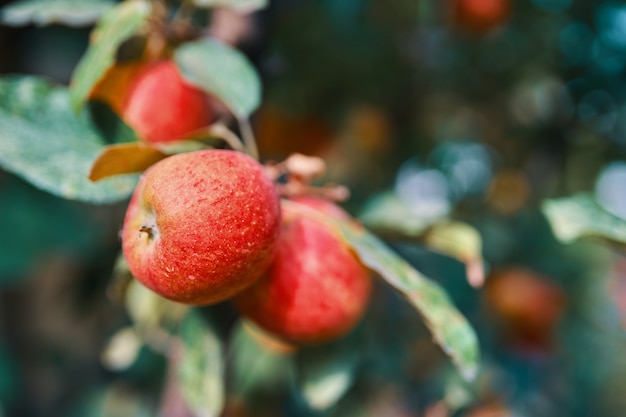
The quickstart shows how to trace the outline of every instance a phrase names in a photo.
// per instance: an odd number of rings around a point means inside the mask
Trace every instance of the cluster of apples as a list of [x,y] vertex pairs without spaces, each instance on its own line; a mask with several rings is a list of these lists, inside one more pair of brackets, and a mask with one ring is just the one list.
[[[320,343],[340,337],[354,327],[365,311],[371,290],[371,275],[325,218],[337,221],[355,221],[332,201],[313,196],[299,196],[282,203],[278,185],[259,162],[244,153],[228,150],[209,149],[176,154],[159,161],[144,172],[129,203],[121,235],[123,251],[132,275],[144,285],[167,299],[191,305],[209,305],[230,300],[242,314],[261,328],[283,340],[298,344]],[[125,121],[132,126],[145,143],[155,144],[178,140],[211,123],[212,114],[209,96],[182,79],[173,61],[162,61],[150,65],[138,72],[118,110]]]

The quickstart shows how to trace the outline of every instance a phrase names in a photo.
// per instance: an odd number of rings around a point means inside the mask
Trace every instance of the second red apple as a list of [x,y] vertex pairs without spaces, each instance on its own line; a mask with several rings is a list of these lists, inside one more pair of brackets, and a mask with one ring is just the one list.
[[273,263],[265,277],[235,298],[235,305],[243,315],[263,329],[284,340],[298,344],[312,344],[326,342],[342,336],[352,329],[361,318],[367,306],[371,290],[371,280],[369,271],[360,262],[352,251],[319,216],[326,216],[346,220],[350,219],[349,215],[332,203],[312,196],[295,200],[299,205],[283,205],[282,211],[283,221],[282,231]]
[[208,95],[201,90],[191,85],[184,80],[174,62],[167,60],[149,65],[137,74],[130,86],[122,106],[122,117],[137,133],[141,140],[152,144],[167,143],[183,139],[194,131],[210,125],[213,115]]

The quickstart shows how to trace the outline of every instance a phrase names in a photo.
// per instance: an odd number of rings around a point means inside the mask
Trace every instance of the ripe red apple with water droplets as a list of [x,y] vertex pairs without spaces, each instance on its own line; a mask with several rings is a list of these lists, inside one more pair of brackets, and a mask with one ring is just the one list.
[[193,132],[211,124],[213,113],[209,96],[203,91],[184,80],[174,62],[167,60],[162,60],[147,66],[137,73],[129,87],[121,107],[121,116],[137,133],[141,140],[151,144],[161,144],[181,140]]
[[235,305],[242,314],[265,331],[286,341],[298,344],[316,344],[339,338],[348,332],[358,323],[365,311],[368,303],[372,285],[369,270],[362,265],[351,249],[324,220],[324,216],[347,221],[353,221],[347,213],[334,204],[316,197],[295,198],[292,203],[284,204],[282,209],[283,225],[274,260],[266,275],[249,289],[235,298]]
[[165,298],[192,305],[214,304],[231,297],[255,282],[270,264],[280,231],[280,204],[275,185],[258,162],[243,153],[225,150],[203,150],[171,156],[150,167],[141,178],[129,204],[125,218],[122,234],[123,251],[131,272],[136,279]]

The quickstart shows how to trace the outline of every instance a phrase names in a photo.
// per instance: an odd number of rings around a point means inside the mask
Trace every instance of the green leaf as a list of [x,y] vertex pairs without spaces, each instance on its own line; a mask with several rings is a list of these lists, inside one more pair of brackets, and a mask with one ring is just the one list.
[[54,86],[41,78],[33,77],[11,77],[0,79],[0,166],[28,181],[39,188],[61,197],[85,202],[102,204],[115,202],[127,198],[132,192],[137,180],[136,176],[122,176],[95,183],[90,182],[87,177],[94,159],[103,150],[104,142],[90,121],[87,113],[77,117],[70,107],[69,95],[66,88]]
[[183,354],[178,365],[178,378],[182,395],[188,407],[198,416],[219,416],[224,406],[224,359],[222,355],[222,345],[215,329],[208,323],[195,311],[191,311],[181,325],[180,334],[184,348]]
[[218,41],[209,39],[200,40],[183,44],[175,51],[174,58],[184,78],[198,87],[214,95],[224,103],[237,117],[242,118],[249,116],[260,104],[261,94],[261,85],[259,77],[253,66],[242,53]]
[[130,326],[126,326],[116,331],[110,339],[101,354],[101,363],[108,369],[114,371],[123,371],[128,369],[135,363],[139,356],[142,345],[142,341],[134,328]]
[[83,26],[91,24],[97,21],[101,15],[114,6],[115,2],[111,0],[23,0],[12,3],[0,10],[0,22],[8,25],[17,26],[22,26],[30,24],[41,26],[57,23],[64,24],[70,26]]
[[84,387],[84,390],[78,398],[78,403],[73,405],[68,412],[63,414],[69,417],[124,417],[128,416],[139,417],[151,417],[155,416],[155,411],[145,397],[138,391],[128,389],[128,383],[123,381],[112,381],[107,384],[99,383],[95,388]]
[[353,341],[348,337],[337,342],[303,349],[297,354],[297,372],[303,398],[311,408],[317,411],[324,411],[338,402],[353,384],[360,359],[358,347],[354,345]]
[[427,228],[435,222],[439,221],[447,215],[447,210],[441,209],[434,207],[417,207],[409,205],[394,192],[386,192],[378,195],[369,200],[358,217],[367,227],[384,233],[397,234],[413,237],[421,236]]
[[453,305],[444,289],[418,272],[406,261],[394,252],[378,238],[355,221],[337,220],[301,204],[288,200],[282,200],[281,205],[296,205],[300,211],[324,223],[338,234],[355,252],[363,264],[378,273],[388,284],[401,293],[422,316],[434,339],[452,360],[464,378],[468,380],[474,379],[478,370],[479,354],[478,340],[475,332],[465,318]]
[[147,21],[151,13],[152,9],[149,2],[140,0],[134,0],[123,2],[106,12],[95,28],[91,35],[91,44],[77,66],[72,77],[70,96],[73,109],[77,111],[83,106],[93,88],[106,72],[114,63],[117,50],[120,45],[139,31]]
[[480,287],[484,283],[485,275],[483,264],[482,251],[482,239],[480,234],[477,229],[470,225],[462,222],[445,220],[434,224],[428,229],[424,235],[424,242],[429,248],[465,263],[468,282],[475,287]]
[[431,281],[411,267],[407,262],[396,254],[375,236],[362,227],[352,223],[334,222],[347,242],[351,244],[363,263],[381,275],[384,280],[405,296],[408,300],[422,315],[435,340],[451,358],[464,378],[470,380],[474,378],[478,370],[479,352],[477,336],[472,328],[463,316],[452,304],[445,291],[435,282]]
[[[158,350],[161,346],[165,345],[170,338],[173,329],[177,327],[183,319],[188,314],[189,307],[183,304],[173,302],[162,297],[133,279],[128,285],[125,296],[125,299],[127,311],[138,333],[147,344]],[[122,276],[126,270],[130,274],[124,257],[120,256],[116,264],[115,273],[118,277]]]
[[279,392],[283,390],[292,383],[295,375],[293,356],[290,352],[274,349],[269,345],[264,345],[260,340],[255,338],[252,332],[261,331],[252,324],[240,322],[235,328],[232,336],[231,361],[232,367],[231,371],[232,375],[229,386],[229,391],[246,399],[247,402],[254,402],[255,397],[265,398],[264,395]]
[[599,238],[622,245],[626,244],[626,220],[612,214],[605,209],[592,197],[586,194],[580,194],[575,196],[558,199],[546,200],[541,207],[549,222],[556,237],[561,241],[567,243],[571,242],[582,237],[590,237]]
[[250,13],[257,10],[267,7],[268,1],[266,0],[192,0],[193,4],[197,7],[203,8],[220,7],[228,7],[233,9],[241,13]]

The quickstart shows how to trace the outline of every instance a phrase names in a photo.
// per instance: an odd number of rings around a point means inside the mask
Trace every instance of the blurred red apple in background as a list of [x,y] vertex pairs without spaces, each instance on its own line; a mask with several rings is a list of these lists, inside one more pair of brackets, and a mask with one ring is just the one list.
[[563,312],[565,305],[565,296],[562,289],[548,279],[531,270],[518,267],[507,267],[492,272],[488,277],[485,290],[485,300],[490,313],[497,322],[501,325],[500,329],[505,339],[515,347],[523,350],[544,351],[552,345],[554,329]]
[[502,25],[508,20],[512,7],[511,0],[453,0],[452,9],[452,17],[455,25],[464,30],[478,34],[484,34]]

